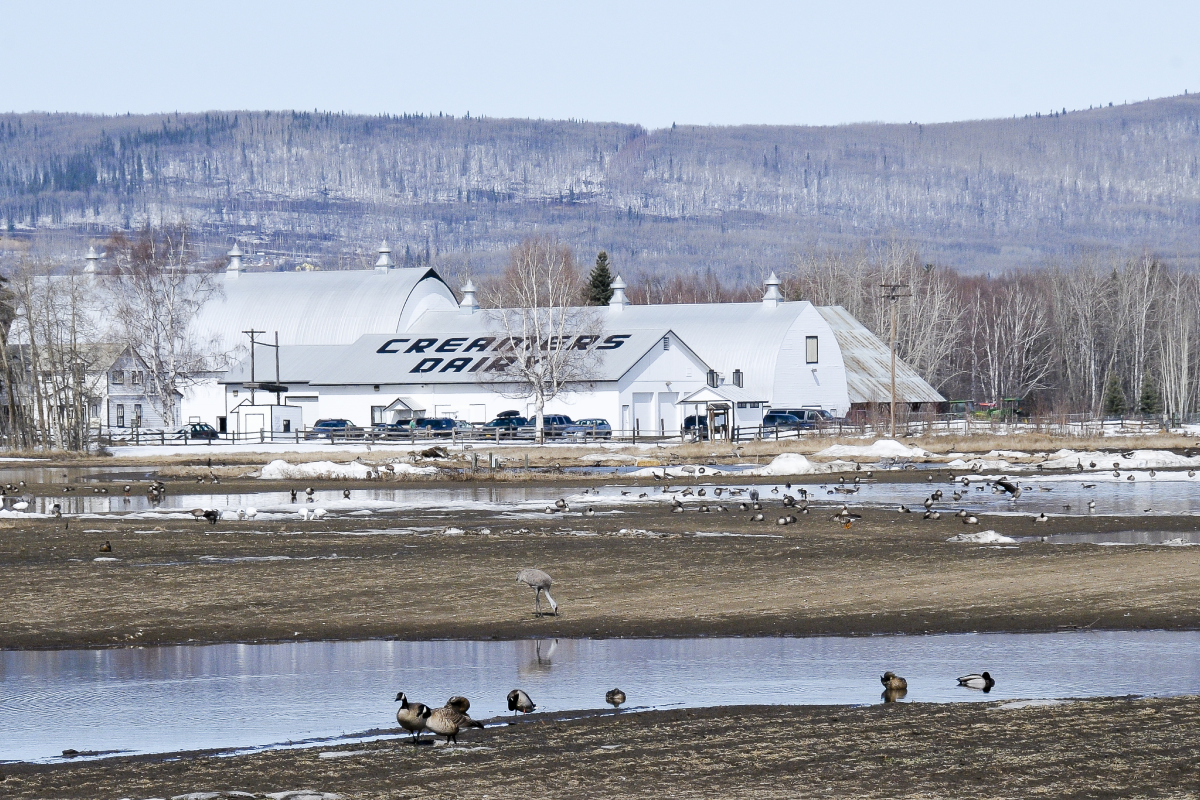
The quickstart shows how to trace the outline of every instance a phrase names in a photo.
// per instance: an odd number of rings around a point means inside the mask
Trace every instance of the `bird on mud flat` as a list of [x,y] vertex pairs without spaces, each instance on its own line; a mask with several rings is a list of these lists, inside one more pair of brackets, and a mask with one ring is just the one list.
[[553,584],[551,577],[544,571],[532,568],[524,568],[516,575],[516,581],[527,585],[535,590],[535,614],[541,617],[540,602],[541,593],[545,593],[555,616],[557,616],[557,604],[550,595],[549,589]]
[[995,684],[994,680],[987,671],[981,673],[965,675],[957,679],[960,686],[989,692]]
[[595,511],[593,507],[587,507],[584,512],[584,516],[591,517],[595,515]]
[[471,706],[469,699],[464,696],[458,695],[454,695],[446,702],[445,707],[453,709],[462,714],[467,714]]
[[901,690],[907,688],[907,680],[890,671],[886,671],[880,678],[882,685],[887,689]]
[[350,488],[349,490],[348,488],[343,490],[343,495],[344,499],[350,499],[351,495]]
[[414,746],[418,744],[421,731],[426,730],[426,723],[432,712],[426,705],[419,703],[410,703],[404,693],[400,691],[394,699],[401,704],[397,712],[396,717],[398,724],[412,735],[412,742]]
[[626,702],[626,694],[618,688],[615,688],[606,692],[605,701],[611,705],[616,709],[621,705]]
[[899,506],[898,511],[900,513],[911,513],[911,510],[903,504]]
[[527,714],[532,712],[536,707],[536,705],[525,691],[520,689],[513,689],[507,696],[507,706],[510,711],[518,712]]
[[764,514],[760,513],[756,513],[751,517],[751,521],[760,522],[764,520]]
[[112,547],[109,541],[106,540],[100,547],[98,551],[106,553],[112,552]]
[[460,730],[467,728],[474,728],[483,729],[485,725],[472,719],[467,715],[449,707],[444,707],[433,710],[425,721],[426,728],[436,734],[446,737],[447,743],[457,743],[456,737]]
[[297,497],[298,493],[296,489],[290,490],[291,500],[293,503],[297,502]]
[[1043,512],[1033,519],[1034,522],[1040,523],[1049,521],[1051,519]]
[[212,525],[216,524],[220,517],[220,513],[214,509],[208,509],[203,511],[202,516]]
[[962,518],[963,524],[968,525],[975,525],[979,524],[978,518],[974,515],[968,515]]

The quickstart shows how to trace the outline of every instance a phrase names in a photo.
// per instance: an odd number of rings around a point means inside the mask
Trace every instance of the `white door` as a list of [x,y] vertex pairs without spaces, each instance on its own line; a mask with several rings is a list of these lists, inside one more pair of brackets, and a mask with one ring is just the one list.
[[265,429],[265,414],[247,414],[243,417],[245,424],[244,432],[249,433],[260,432]]
[[660,392],[658,396],[659,402],[659,418],[661,422],[662,428],[666,435],[679,432],[680,424],[676,403],[679,397],[678,392]]
[[635,427],[639,434],[646,435],[655,435],[658,430],[658,421],[654,417],[654,394],[650,392],[634,392],[633,397],[633,410],[635,422]]
[[626,434],[631,430],[630,409],[630,405],[621,405],[621,431]]

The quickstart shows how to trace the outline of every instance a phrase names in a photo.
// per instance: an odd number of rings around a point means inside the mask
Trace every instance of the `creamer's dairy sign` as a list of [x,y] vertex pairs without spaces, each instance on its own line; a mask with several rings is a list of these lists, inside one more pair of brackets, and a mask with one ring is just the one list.
[[536,348],[543,350],[589,350],[602,351],[619,349],[633,334],[613,334],[601,339],[600,335],[556,336],[539,341],[526,337],[469,337],[429,338],[417,337],[390,339],[377,349],[378,354],[411,354],[423,356],[409,373],[453,373],[502,372],[518,359],[514,352]]

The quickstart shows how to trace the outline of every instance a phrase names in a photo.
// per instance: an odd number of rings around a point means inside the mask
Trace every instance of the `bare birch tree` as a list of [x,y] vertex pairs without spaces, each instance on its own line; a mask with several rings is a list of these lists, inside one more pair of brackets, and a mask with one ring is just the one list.
[[109,255],[115,274],[115,318],[127,343],[144,359],[150,370],[146,394],[153,397],[167,427],[178,425],[176,401],[185,387],[193,383],[210,368],[211,353],[206,343],[197,341],[192,331],[192,323],[205,302],[220,289],[211,271],[199,268],[193,262],[189,232],[186,227],[143,228],[133,240],[118,233],[109,242]]
[[530,399],[534,404],[537,441],[544,442],[545,432],[544,412],[547,403],[564,393],[587,387],[594,379],[600,358],[595,347],[604,330],[599,309],[577,305],[582,281],[570,249],[550,239],[534,238],[525,241],[511,251],[509,264],[503,275],[484,292],[485,303],[493,307],[485,311],[489,328],[499,340],[501,354],[480,375],[480,380],[499,394],[516,399]]

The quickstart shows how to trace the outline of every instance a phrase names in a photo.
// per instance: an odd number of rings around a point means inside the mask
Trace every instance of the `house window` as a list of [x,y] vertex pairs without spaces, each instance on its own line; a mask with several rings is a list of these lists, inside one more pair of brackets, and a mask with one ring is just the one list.
[[733,383],[736,387],[741,388],[743,387],[743,372],[739,369],[733,371],[732,376]]
[[818,363],[818,336],[806,336],[806,363],[810,364],[814,364]]
[[116,427],[125,427],[125,410],[123,404],[116,404]]
[[373,425],[383,423],[384,419],[385,406],[371,406],[371,421]]
[[287,433],[291,432],[291,419],[283,419],[282,422],[282,433]]
[[111,374],[111,380],[112,384],[117,385],[123,385],[124,381],[124,371],[120,370],[114,370]]
[[135,404],[133,413],[134,417],[133,422],[134,427],[140,427],[142,422],[142,404]]
[[707,385],[710,387],[715,388],[719,386],[719,374],[714,370],[709,370],[707,374]]
[[143,371],[131,371],[131,384],[134,386],[138,386],[142,385],[143,375]]

